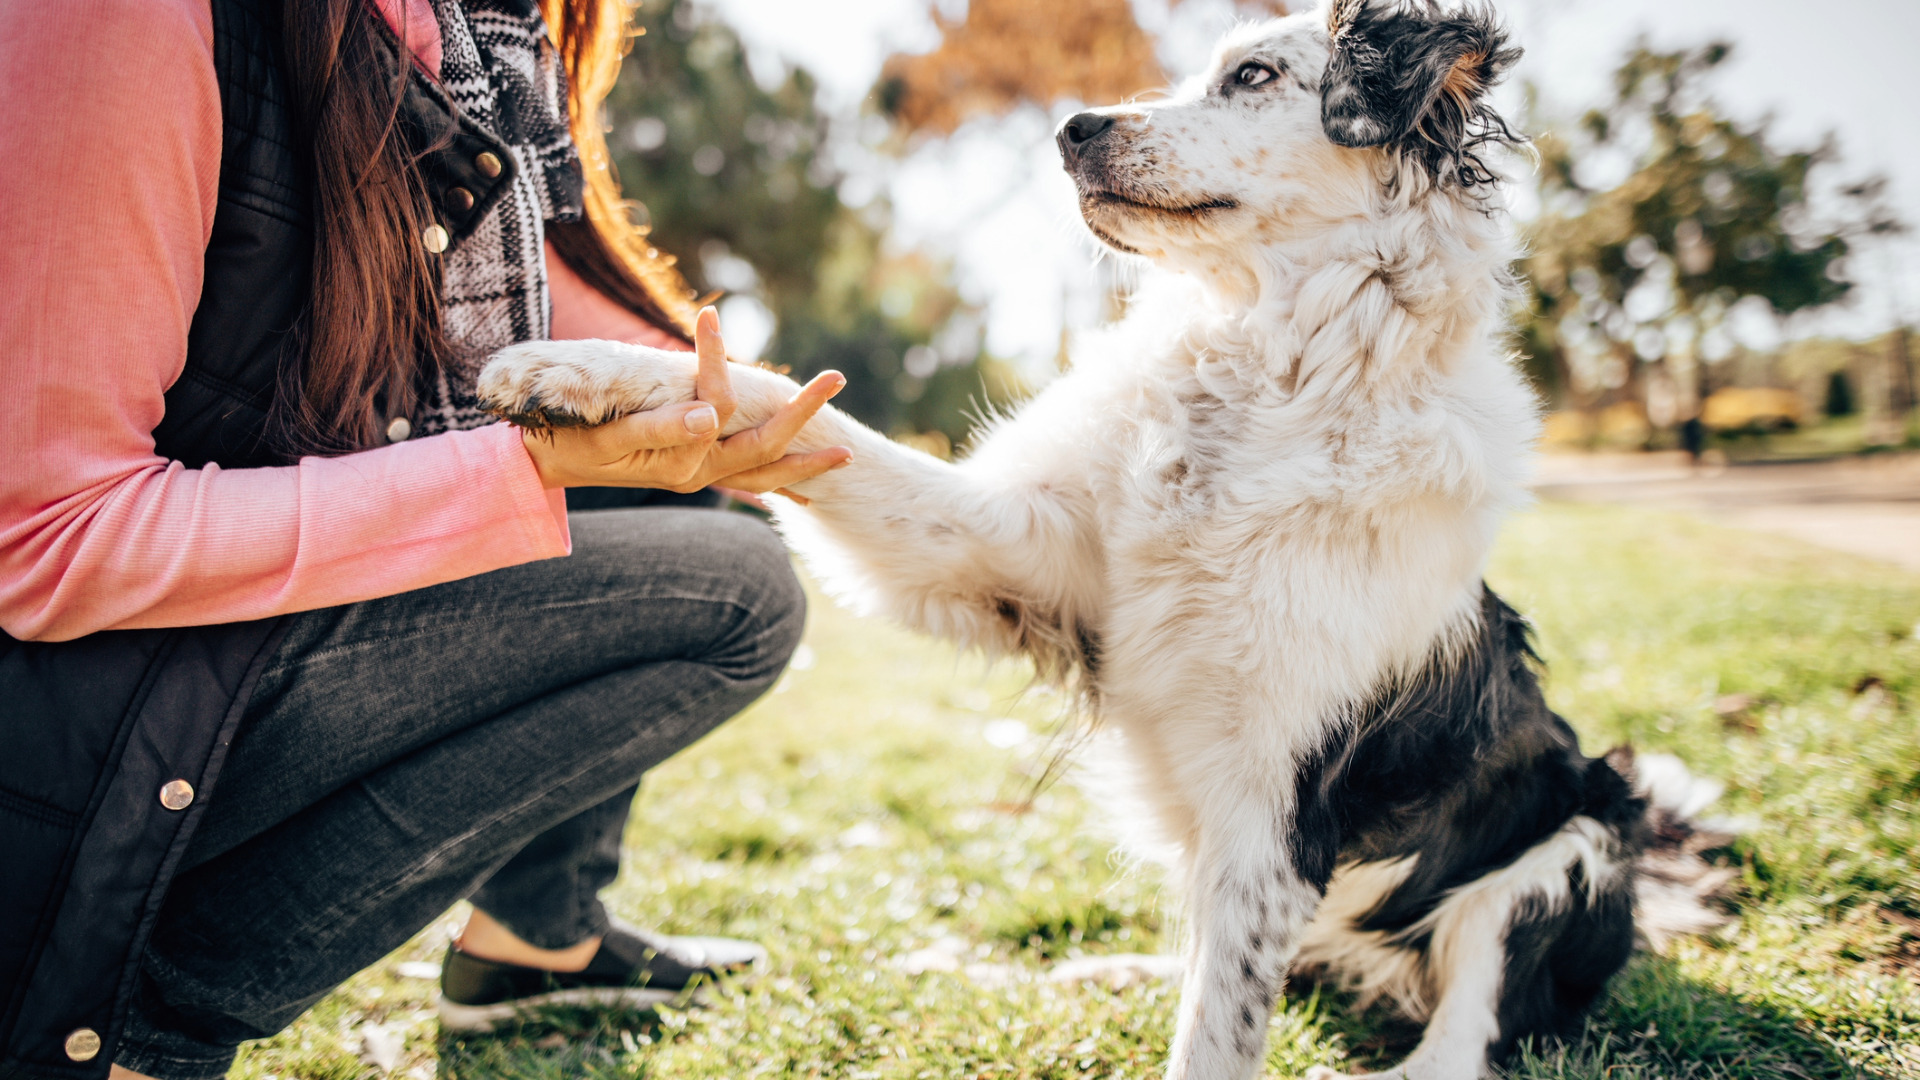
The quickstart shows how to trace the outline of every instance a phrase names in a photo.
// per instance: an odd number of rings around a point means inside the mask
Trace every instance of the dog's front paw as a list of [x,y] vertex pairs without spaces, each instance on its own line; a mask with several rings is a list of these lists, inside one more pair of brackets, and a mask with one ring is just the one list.
[[693,355],[610,341],[540,341],[514,345],[500,351],[483,366],[475,388],[482,408],[519,426],[532,429],[598,425],[623,416],[693,399],[697,363]]

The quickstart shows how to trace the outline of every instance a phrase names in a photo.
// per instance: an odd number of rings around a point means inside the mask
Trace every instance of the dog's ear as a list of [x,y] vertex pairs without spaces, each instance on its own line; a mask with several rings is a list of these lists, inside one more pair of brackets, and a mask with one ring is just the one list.
[[1327,11],[1332,53],[1322,84],[1322,120],[1326,134],[1336,144],[1353,147],[1386,146],[1399,148],[1428,166],[1436,177],[1452,177],[1469,184],[1491,179],[1472,151],[1487,141],[1519,142],[1486,101],[1488,92],[1522,54],[1489,12],[1474,8],[1446,14],[1420,0],[1412,7],[1400,7],[1391,0],[1330,0]]

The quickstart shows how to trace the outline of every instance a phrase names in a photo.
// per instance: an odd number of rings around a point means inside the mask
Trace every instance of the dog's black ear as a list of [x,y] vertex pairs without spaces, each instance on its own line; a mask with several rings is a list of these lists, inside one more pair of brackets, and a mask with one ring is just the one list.
[[1349,147],[1384,146],[1397,147],[1425,165],[1437,179],[1454,178],[1467,185],[1492,179],[1473,151],[1490,141],[1519,142],[1487,102],[1487,93],[1522,54],[1489,12],[1477,8],[1445,13],[1421,0],[1406,8],[1389,0],[1332,0],[1327,9],[1332,53],[1322,85],[1322,121],[1330,140]]

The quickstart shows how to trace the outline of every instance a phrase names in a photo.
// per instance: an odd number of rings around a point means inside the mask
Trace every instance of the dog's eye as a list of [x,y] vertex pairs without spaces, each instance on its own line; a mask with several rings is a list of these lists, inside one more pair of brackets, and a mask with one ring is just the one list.
[[1269,66],[1253,62],[1249,62],[1240,66],[1235,73],[1234,82],[1242,86],[1258,86],[1271,81],[1277,77],[1277,73]]

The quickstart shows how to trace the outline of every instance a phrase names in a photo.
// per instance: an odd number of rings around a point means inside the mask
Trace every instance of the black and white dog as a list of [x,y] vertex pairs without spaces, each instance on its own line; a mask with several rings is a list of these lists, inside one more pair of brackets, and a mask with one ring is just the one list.
[[[1123,323],[1080,348],[1073,371],[984,433],[968,459],[953,465],[900,446],[828,408],[808,426],[798,447],[852,446],[855,464],[799,486],[812,505],[781,507],[779,525],[831,591],[857,606],[989,651],[1030,656],[1044,675],[1076,686],[1124,749],[1126,802],[1148,821],[1186,887],[1191,931],[1169,1077],[1240,1080],[1260,1071],[1268,1019],[1291,967],[1313,967],[1428,1024],[1408,1061],[1380,1077],[1472,1080],[1521,1039],[1572,1025],[1633,949],[1635,866],[1649,835],[1648,803],[1621,766],[1583,755],[1571,730],[1542,700],[1522,619],[1480,582],[1502,516],[1521,501],[1538,411],[1503,342],[1515,245],[1486,146],[1513,140],[1486,93],[1518,54],[1488,14],[1385,0],[1336,0],[1329,10],[1241,27],[1222,40],[1211,68],[1165,100],[1082,112],[1062,125],[1058,140],[1088,227],[1107,247],[1155,267]],[[480,390],[497,412],[526,423],[591,422],[692,397],[695,366],[686,355],[602,342],[517,345],[489,362]],[[735,429],[760,423],[796,391],[781,375],[740,370]]]

